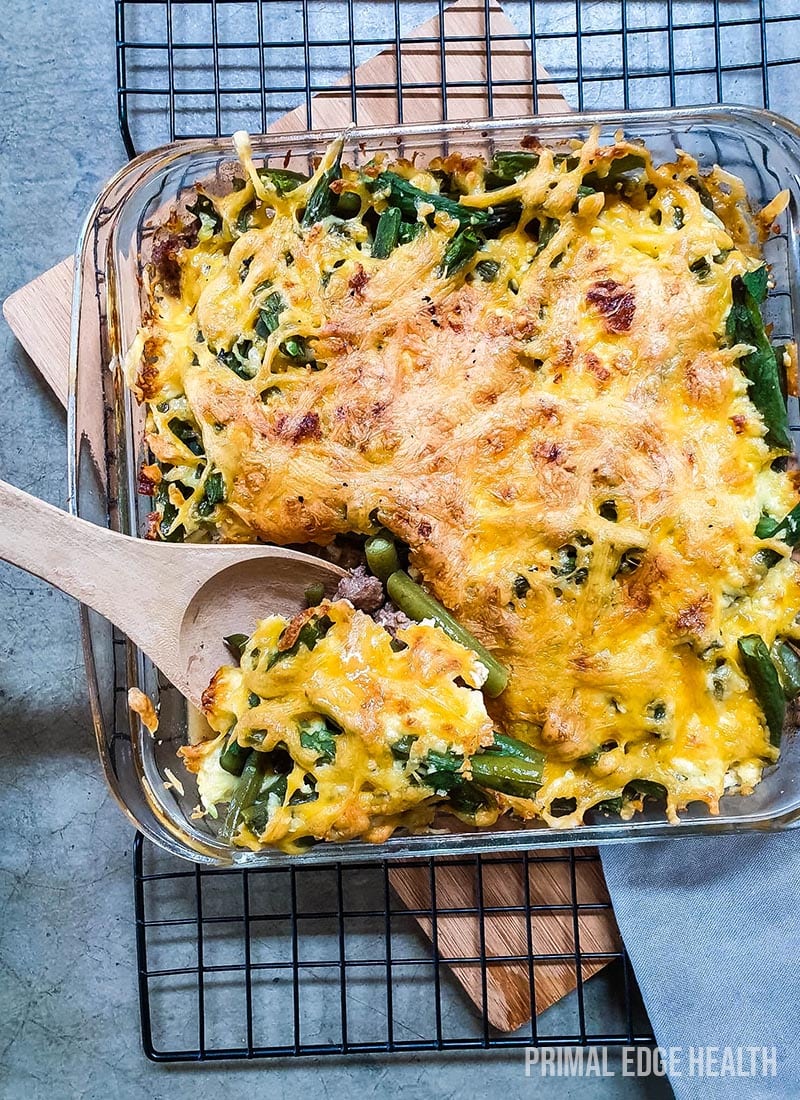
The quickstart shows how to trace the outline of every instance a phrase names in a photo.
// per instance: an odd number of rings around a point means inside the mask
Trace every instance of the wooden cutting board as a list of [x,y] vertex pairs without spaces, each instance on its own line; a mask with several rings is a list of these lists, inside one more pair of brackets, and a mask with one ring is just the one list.
[[[394,867],[390,873],[392,887],[434,945],[442,962],[452,961],[449,969],[493,1028],[506,1032],[515,1030],[574,989],[604,966],[606,961],[557,957],[619,950],[620,938],[598,861],[556,859],[530,860],[526,890],[524,862],[487,858],[477,861],[421,863],[413,862]],[[491,106],[494,117],[532,114],[532,60],[524,44],[507,38],[492,42],[490,60],[486,55],[487,12],[492,37],[517,33],[499,6],[478,0],[460,0],[444,12],[445,57],[441,57],[439,16],[416,28],[401,48],[399,63],[404,84],[426,84],[424,91],[406,93],[403,103],[403,122],[437,121],[445,114],[441,93],[429,87],[444,80],[470,81],[469,89],[447,89],[446,112],[450,119],[488,117],[490,109],[486,87],[489,78],[504,85],[494,91]],[[7,322],[55,394],[66,405],[68,385],[73,259],[69,257],[10,296],[2,306]],[[387,125],[398,121],[394,89],[358,91],[359,85],[391,84],[397,77],[398,58],[390,50],[361,65],[354,74],[360,125]],[[338,91],[313,98],[312,129],[345,127],[351,120],[352,101],[349,84]],[[551,84],[539,88],[539,113],[565,113],[569,107]],[[283,117],[271,129],[275,132],[304,131],[308,122],[304,105]],[[531,947],[535,955],[533,1003],[527,957]],[[526,961],[491,964],[492,958],[523,956]],[[579,909],[577,945],[573,905],[592,907]],[[485,954],[490,965],[471,961]],[[538,81],[548,75],[539,68]]]

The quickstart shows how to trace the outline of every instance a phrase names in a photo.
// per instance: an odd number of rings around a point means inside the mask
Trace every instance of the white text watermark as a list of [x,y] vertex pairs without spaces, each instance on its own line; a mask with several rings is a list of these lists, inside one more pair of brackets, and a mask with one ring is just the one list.
[[525,1049],[525,1076],[589,1077],[612,1077],[616,1076],[643,1077],[653,1076],[674,1078],[683,1077],[709,1078],[726,1077],[750,1078],[776,1077],[778,1073],[776,1048],[760,1046],[704,1046],[674,1047],[628,1046],[552,1047],[543,1046]]

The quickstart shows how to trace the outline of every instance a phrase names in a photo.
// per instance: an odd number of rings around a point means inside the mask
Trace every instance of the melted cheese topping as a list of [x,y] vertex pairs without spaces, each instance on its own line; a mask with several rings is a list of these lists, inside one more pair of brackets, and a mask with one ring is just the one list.
[[[412,830],[429,824],[442,795],[414,778],[427,753],[448,753],[462,760],[461,769],[469,774],[468,757],[493,740],[493,729],[478,689],[484,672],[472,653],[429,624],[416,624],[397,632],[404,649],[395,650],[388,632],[344,600],[314,608],[330,622],[326,634],[310,649],[301,644],[295,653],[286,653],[291,627],[278,615],[261,622],[245,647],[240,666],[220,668],[204,697],[204,713],[218,737],[181,750],[185,762],[197,774],[201,800],[206,809],[231,797],[237,780],[219,766],[219,754],[231,740],[266,753],[285,748],[289,755],[285,793],[276,803],[265,826],[256,832],[247,824],[234,837],[236,843],[256,849],[266,843],[294,852],[304,838],[347,840],[358,837],[373,841],[386,839],[399,825]],[[330,751],[321,758],[319,745],[303,733],[327,720]],[[410,748],[398,755],[397,746],[413,738]],[[293,621],[294,636],[308,615]],[[298,792],[315,797],[291,802]],[[484,815],[483,822],[496,819],[497,810]]]
[[[149,407],[148,440],[164,474],[169,511],[158,518],[161,534],[326,545],[340,533],[388,528],[410,548],[410,561],[433,594],[511,670],[508,688],[490,707],[495,726],[548,752],[545,781],[536,800],[504,800],[519,814],[567,826],[638,778],[664,784],[670,818],[695,799],[715,808],[727,785],[749,789],[777,754],[769,743],[762,711],[737,657],[738,636],[798,637],[799,568],[787,555],[769,572],[758,563],[755,527],[763,510],[781,518],[798,500],[791,476],[774,470],[762,420],[738,364],[748,348],[725,346],[732,278],[759,265],[741,182],[716,168],[702,183],[714,211],[703,204],[693,159],[657,166],[643,148],[620,141],[603,149],[595,134],[566,160],[541,147],[535,167],[504,187],[489,191],[484,163],[453,157],[425,168],[399,161],[391,170],[430,193],[439,190],[435,172],[447,171],[461,191],[460,205],[485,211],[518,202],[522,214],[451,275],[443,272],[458,219],[421,203],[418,235],[383,259],[371,256],[371,229],[389,197],[374,181],[385,164],[343,170],[337,189],[361,209],[358,217],[327,216],[306,229],[298,218],[339,150],[331,149],[313,179],[284,194],[249,170],[241,189],[214,200],[222,226],[174,249],[179,289],[158,269],[151,273],[149,318],[129,359],[130,384]],[[602,179],[627,155],[644,163],[639,187],[602,186]],[[210,511],[199,507],[212,473],[221,475],[227,496]],[[272,332],[258,326],[267,298],[278,292],[283,304]],[[553,799],[575,800],[564,816],[554,814]],[[589,172],[601,182],[592,194],[580,188]],[[487,260],[497,267],[488,282],[480,272]]]

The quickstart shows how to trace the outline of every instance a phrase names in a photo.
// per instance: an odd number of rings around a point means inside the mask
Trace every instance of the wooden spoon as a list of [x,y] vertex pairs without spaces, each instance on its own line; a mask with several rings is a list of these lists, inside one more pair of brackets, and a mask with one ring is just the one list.
[[293,550],[261,545],[207,545],[159,543],[129,537],[79,519],[0,480],[0,558],[43,579],[92,608],[120,628],[194,705],[200,707],[201,695],[217,669],[232,660],[222,640],[227,634],[251,632],[257,620],[274,613],[291,617],[306,606],[305,591],[310,585],[320,583],[329,597],[346,571],[328,562]]

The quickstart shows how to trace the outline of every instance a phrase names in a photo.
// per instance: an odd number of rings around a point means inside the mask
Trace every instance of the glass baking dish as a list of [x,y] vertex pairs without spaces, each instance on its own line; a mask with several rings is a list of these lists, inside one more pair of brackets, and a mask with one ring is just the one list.
[[[703,806],[691,806],[676,826],[651,810],[628,822],[608,821],[565,831],[506,819],[490,830],[476,831],[448,818],[431,834],[395,837],[378,846],[359,843],[317,845],[300,858],[277,852],[234,850],[218,841],[206,821],[190,818],[198,799],[194,782],[175,754],[186,741],[191,716],[183,699],[140,652],[105,621],[83,609],[83,642],[95,735],[106,778],[120,806],[143,833],[170,852],[203,864],[252,866],[282,864],[301,858],[306,863],[440,855],[577,845],[792,827],[800,821],[800,743],[793,720],[778,765],[769,769],[752,796],[726,796],[716,817]],[[155,221],[196,181],[225,188],[236,160],[230,140],[202,140],[172,144],[136,158],[111,180],[93,206],[78,245],[75,281],[70,392],[68,407],[70,507],[80,515],[136,536],[144,532],[147,503],[136,491],[137,472],[143,457],[143,415],[122,382],[120,363],[142,316],[141,267]],[[767,304],[776,340],[799,332],[800,258],[798,247],[800,200],[800,128],[764,110],[721,106],[605,115],[586,114],[348,131],[345,153],[354,162],[364,162],[378,150],[427,158],[449,151],[490,155],[497,149],[517,147],[523,137],[534,135],[545,143],[559,145],[599,124],[607,138],[620,128],[631,138],[644,140],[658,159],[670,159],[679,147],[697,158],[702,168],[716,163],[743,178],[754,202],[764,204],[783,188],[790,190],[791,202],[766,250],[778,287]],[[323,133],[253,137],[255,160],[306,167],[338,133]],[[160,727],[154,740],[127,707],[127,690],[138,686],[160,704]],[[799,438],[797,400],[790,398],[790,420]]]

